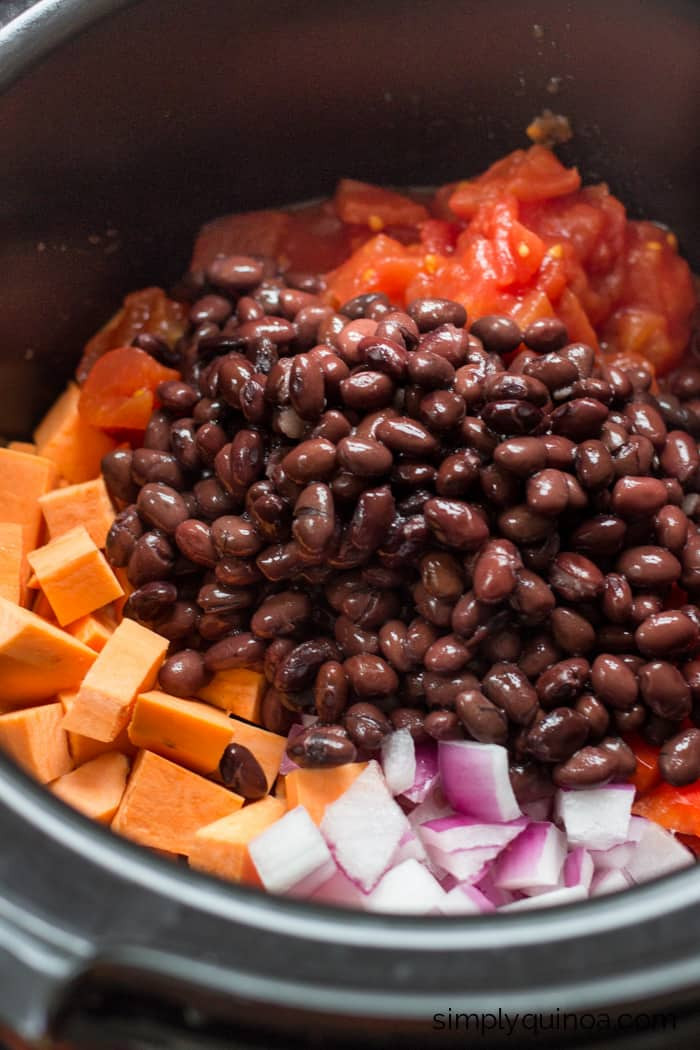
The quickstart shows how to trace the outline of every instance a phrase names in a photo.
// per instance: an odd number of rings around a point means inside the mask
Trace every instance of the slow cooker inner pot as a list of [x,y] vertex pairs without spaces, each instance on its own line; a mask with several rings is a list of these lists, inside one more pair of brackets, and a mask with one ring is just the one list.
[[151,283],[168,284],[186,268],[192,237],[201,222],[228,211],[277,205],[331,192],[336,177],[348,175],[396,185],[433,184],[475,173],[509,150],[529,144],[523,129],[544,107],[569,115],[576,135],[562,154],[579,165],[587,180],[606,179],[635,213],[661,219],[679,232],[685,251],[699,264],[697,176],[700,164],[697,79],[698,5],[647,0],[621,0],[612,7],[601,0],[578,5],[504,0],[501,4],[364,0],[342,10],[325,2],[180,0],[144,0],[84,32],[51,55],[0,98],[0,135],[4,144],[0,188],[3,216],[0,304],[0,435],[25,437],[71,371],[85,339],[117,308],[125,291]]

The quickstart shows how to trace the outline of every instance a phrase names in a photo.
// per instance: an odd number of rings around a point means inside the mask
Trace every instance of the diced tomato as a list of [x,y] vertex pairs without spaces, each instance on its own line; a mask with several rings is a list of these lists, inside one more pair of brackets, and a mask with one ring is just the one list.
[[171,347],[184,332],[187,316],[187,306],[169,298],[163,290],[157,287],[150,287],[132,293],[126,296],[121,310],[112,317],[86,344],[82,358],[77,370],[77,377],[80,382],[85,379],[96,360],[103,354],[115,348],[129,345],[136,335],[143,332],[159,336]]
[[415,225],[428,219],[428,211],[423,205],[400,193],[367,183],[350,179],[342,179],[338,184],[334,198],[335,208],[338,216],[344,223],[365,225],[376,234],[389,225]]
[[162,366],[144,351],[133,347],[123,347],[109,351],[96,361],[81,390],[79,409],[84,419],[93,426],[113,432],[144,431],[154,407],[156,389],[159,383],[180,378],[179,372]]
[[629,779],[635,786],[640,795],[646,793],[657,785],[660,780],[660,774],[658,762],[659,748],[647,742],[640,734],[631,733],[624,736],[624,740],[632,750],[637,760],[637,767],[635,772]]
[[426,252],[441,255],[448,255],[454,252],[461,229],[457,223],[438,219],[429,219],[420,224],[420,240]]
[[566,169],[551,151],[541,146],[535,145],[529,149],[515,151],[495,163],[484,173],[474,179],[458,183],[454,193],[449,199],[449,207],[454,214],[467,219],[473,217],[482,202],[508,194],[523,202],[539,201],[562,196],[576,191],[580,185],[580,177],[576,168]]
[[422,265],[423,252],[419,253],[380,233],[364,245],[339,267],[328,275],[326,297],[331,304],[337,307],[352,297],[365,292],[380,291],[388,295],[391,300],[399,304],[403,303],[405,290]]
[[557,314],[567,327],[570,340],[584,342],[597,349],[598,341],[596,334],[578,297],[570,288],[565,288],[557,304]]
[[195,243],[189,269],[195,272],[204,271],[218,255],[242,254],[247,255],[264,255],[276,258],[290,222],[290,215],[284,211],[262,210],[222,216],[204,225],[200,230]]
[[278,259],[283,270],[290,270],[311,273],[325,272],[339,266],[350,254],[352,250],[368,239],[369,231],[365,228],[351,229],[338,218],[332,203],[328,201],[320,205],[312,205],[290,213],[289,222],[278,245]]
[[684,787],[675,787],[665,782],[660,783],[633,803],[632,812],[636,815],[646,817],[670,830],[693,836],[700,836],[700,779]]

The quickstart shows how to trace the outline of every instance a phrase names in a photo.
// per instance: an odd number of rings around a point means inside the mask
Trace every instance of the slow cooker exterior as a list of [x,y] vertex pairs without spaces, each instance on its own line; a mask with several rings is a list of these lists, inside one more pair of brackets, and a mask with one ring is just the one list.
[[[0,294],[0,396],[3,436],[24,436],[70,373],[85,337],[114,310],[126,289],[173,279],[185,268],[191,234],[200,222],[224,211],[275,204],[326,193],[343,173],[398,184],[435,183],[475,171],[525,140],[522,129],[544,106],[569,115],[577,135],[567,151],[590,177],[607,179],[632,208],[672,225],[696,265],[700,265],[697,139],[700,15],[698,3],[628,0],[604,3],[361,0],[349,9],[320,2],[167,0],[43,0],[0,32],[0,119],[3,282]],[[3,759],[0,778],[0,1023],[36,1042],[49,1030],[80,1045],[116,1047],[220,1047],[348,1045],[446,1045],[475,1037],[454,1023],[456,1013],[481,1015],[479,1040],[494,1046],[537,1040],[541,1046],[691,1046],[700,1033],[700,879],[694,869],[617,897],[531,915],[462,920],[400,920],[310,907],[219,884],[152,857],[73,814]],[[619,1022],[627,1014],[652,1021]]]

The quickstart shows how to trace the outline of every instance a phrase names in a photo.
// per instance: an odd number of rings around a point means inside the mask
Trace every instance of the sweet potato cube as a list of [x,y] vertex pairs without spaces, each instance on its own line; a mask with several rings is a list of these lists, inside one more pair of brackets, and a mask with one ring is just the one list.
[[211,774],[217,770],[224,749],[233,739],[234,722],[224,713],[202,702],[178,698],[157,690],[138,695],[128,729],[131,744],[159,754],[203,774]]
[[68,629],[72,635],[96,652],[100,652],[104,647],[114,631],[114,627],[104,619],[95,615],[89,614],[69,624]]
[[255,723],[260,723],[262,699],[266,683],[264,675],[260,672],[242,668],[238,668],[217,672],[208,684],[199,691],[198,697],[219,708],[244,720]]
[[107,534],[116,514],[108,494],[103,478],[99,477],[82,483],[55,489],[41,497],[39,501],[48,529],[49,538],[53,540],[80,525],[84,525],[97,547],[101,549],[105,546]]
[[0,522],[0,596],[17,604],[21,604],[22,598],[23,534],[21,524],[13,522]]
[[112,824],[112,829],[141,844],[175,853],[188,854],[194,835],[198,829],[240,809],[244,800],[235,793],[149,751],[141,751],[137,757],[122,800]]
[[70,383],[63,395],[56,401],[35,431],[34,437],[39,455],[54,463],[60,475],[72,485],[99,477],[102,457],[116,447],[116,442],[100,430],[86,423],[80,416],[79,409],[80,390],[75,383]]
[[0,597],[0,710],[12,710],[48,700],[61,690],[77,687],[95,660],[95,653],[72,636],[32,612]]
[[131,620],[125,619],[117,627],[81,684],[74,704],[64,719],[64,729],[104,742],[114,741],[129,721],[131,710],[137,695],[153,686],[168,645],[168,640]]
[[356,762],[329,769],[296,769],[287,774],[285,782],[287,803],[290,810],[300,805],[306,809],[314,822],[319,826],[324,815],[326,807],[341,796],[367,766],[367,762]]
[[[113,741],[98,741],[86,736],[68,731],[69,750],[76,766],[80,766],[98,756],[110,752],[117,751],[132,757],[136,752],[136,748],[131,744],[126,726]],[[65,715],[71,710],[77,697],[77,690],[60,691],[56,698],[61,702]]]
[[280,765],[286,748],[287,738],[231,717],[230,722],[233,733],[233,741],[246,747],[253,753],[260,764],[266,776],[268,791],[271,789],[279,772]]
[[287,812],[284,802],[269,795],[263,799],[247,806],[232,814],[199,829],[193,837],[188,856],[190,867],[231,881],[248,883],[260,886],[261,882],[248,852],[248,843]]
[[79,525],[29,554],[28,559],[60,625],[64,626],[120,597],[124,593],[112,570],[83,525]]
[[0,514],[4,522],[18,524],[22,527],[23,545],[23,561],[21,573],[22,605],[26,602],[26,586],[31,571],[25,557],[40,543],[43,520],[38,500],[55,486],[57,473],[54,463],[43,457],[0,447]]
[[79,766],[71,772],[60,777],[50,785],[50,790],[65,802],[89,817],[101,823],[108,824],[115,815],[125,791],[129,767],[129,761],[126,756],[117,752],[109,752],[101,755]]
[[66,774],[73,768],[73,761],[69,752],[67,735],[61,727],[63,708],[59,702],[8,713],[0,716],[0,747],[29,773],[42,783],[46,783]]

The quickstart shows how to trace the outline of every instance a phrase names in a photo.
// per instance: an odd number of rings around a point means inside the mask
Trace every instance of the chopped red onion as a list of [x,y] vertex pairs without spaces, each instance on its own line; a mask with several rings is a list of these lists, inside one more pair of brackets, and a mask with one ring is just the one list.
[[498,907],[498,912],[516,912],[564,905],[586,899],[588,895],[584,886],[579,884],[574,886],[557,888],[548,892],[525,898]]
[[332,875],[335,866],[329,849],[319,830],[304,807],[297,806],[267,828],[249,843],[249,853],[265,889],[275,893],[284,893],[292,891],[299,895],[308,896]]
[[589,891],[594,871],[594,864],[590,853],[584,847],[578,847],[569,853],[565,860],[563,872],[565,887],[582,885],[586,891]]
[[[286,775],[300,768],[288,755],[285,749],[281,762],[279,771],[281,775]],[[296,722],[289,730],[287,738],[287,747],[306,731],[306,727]]]
[[486,823],[476,818],[458,814],[427,821],[420,826],[418,833],[426,846],[433,847],[445,852],[451,852],[491,846],[505,847],[523,831],[528,822],[523,816],[502,824]]
[[453,915],[478,914],[495,911],[495,905],[479,890],[474,885],[461,883],[455,886],[445,894],[440,907],[441,913]]
[[615,783],[603,787],[578,790],[561,790],[557,792],[556,811],[564,825],[571,846],[581,845],[593,850],[606,850],[627,841],[629,834],[631,808],[635,793],[634,784]]
[[595,873],[592,880],[590,890],[590,896],[595,897],[617,892],[626,889],[630,886],[631,881],[622,870],[602,870]]
[[389,734],[385,737],[382,746],[382,764],[384,775],[388,788],[394,796],[402,794],[414,784],[416,775],[416,758],[414,742],[409,729],[401,729]]
[[375,888],[367,897],[367,906],[369,910],[388,913],[425,915],[438,913],[446,894],[435,878],[420,862],[413,858],[409,858],[385,873]]
[[372,760],[342,796],[327,806],[321,825],[321,832],[331,848],[338,866],[366,892],[371,891],[389,866],[401,840],[410,827],[406,816],[390,794],[377,762]]
[[367,900],[366,896],[351,879],[336,867],[333,875],[312,893],[310,899],[322,903],[365,909]]
[[626,874],[637,884],[694,864],[694,854],[671,833],[659,825],[650,821],[644,821],[644,826],[631,858],[625,866]]
[[438,749],[434,741],[415,744],[415,775],[413,783],[403,794],[405,799],[417,804],[424,802],[439,780],[438,755]]
[[547,822],[533,822],[519,835],[501,855],[496,865],[494,882],[497,887],[507,890],[537,890],[558,887],[567,850],[566,836],[554,825]]
[[460,740],[452,740],[439,742],[439,766],[444,794],[453,807],[459,812],[491,822],[511,821],[521,816],[521,810],[515,798],[509,778],[507,749],[499,745]]
[[428,854],[432,863],[447,872],[460,882],[467,882],[476,883],[484,876],[491,863],[501,851],[502,847],[498,845],[492,845],[479,848],[458,851],[449,853],[433,847],[429,849]]
[[454,815],[455,811],[445,800],[440,787],[433,788],[424,801],[416,806],[408,815],[408,820],[412,827],[416,828],[425,823],[431,820],[446,816]]

